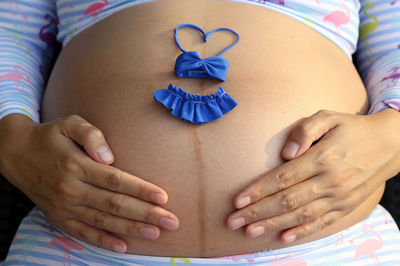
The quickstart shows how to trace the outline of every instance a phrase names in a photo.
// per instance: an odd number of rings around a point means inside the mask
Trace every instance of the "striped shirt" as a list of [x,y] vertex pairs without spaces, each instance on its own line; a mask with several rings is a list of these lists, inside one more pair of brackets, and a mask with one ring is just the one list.
[[[155,0],[18,0],[0,1],[0,118],[12,113],[25,114],[38,123],[40,119],[40,105],[46,81],[56,54],[56,41],[64,45],[81,31],[108,16],[125,8]],[[299,21],[315,30],[333,42],[347,54],[349,58],[356,52],[356,65],[365,84],[371,105],[370,113],[374,113],[388,107],[400,110],[400,88],[397,82],[400,77],[400,1],[394,0],[276,0],[230,0],[264,7],[282,13]]]

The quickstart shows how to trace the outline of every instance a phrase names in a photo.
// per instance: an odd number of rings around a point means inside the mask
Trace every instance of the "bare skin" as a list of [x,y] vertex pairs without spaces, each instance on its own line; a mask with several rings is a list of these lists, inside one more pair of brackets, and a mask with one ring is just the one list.
[[[109,233],[127,234],[140,238],[158,239],[160,233],[159,226],[170,230],[179,227],[179,222],[176,216],[169,212],[160,209],[157,216],[146,213],[157,204],[165,204],[168,200],[166,192],[158,187],[109,165],[114,161],[113,157],[106,156],[104,161],[99,154],[109,148],[101,132],[79,116],[71,116],[45,124],[36,124],[22,114],[12,114],[0,120],[1,135],[0,147],[2,151],[0,155],[1,169],[2,174],[11,182],[20,189],[39,207],[52,223],[71,235],[83,240],[105,248],[119,252],[125,252],[127,247],[125,242]],[[127,206],[124,212],[117,212],[116,203],[122,197],[134,197],[137,201],[142,200],[142,206]],[[133,215],[136,220],[140,217],[151,217],[146,219],[147,223],[133,223],[130,219]],[[176,225],[162,223],[162,217],[176,220]],[[105,217],[107,221],[102,224]]]
[[[168,0],[139,5],[119,12],[80,33],[64,48],[52,73],[43,103],[43,120],[47,124],[28,128],[35,128],[26,143],[35,147],[49,147],[47,154],[34,160],[28,153],[26,160],[37,165],[48,165],[48,159],[59,153],[61,162],[71,162],[64,172],[56,174],[59,180],[46,173],[54,165],[45,167],[37,173],[63,189],[51,194],[52,186],[43,186],[38,195],[55,195],[49,202],[41,204],[41,208],[53,223],[71,235],[105,248],[120,246],[119,252],[150,255],[208,257],[247,253],[311,241],[342,230],[366,217],[379,201],[387,178],[398,169],[393,166],[398,157],[397,150],[381,160],[375,170],[386,164],[390,170],[380,175],[364,175],[364,181],[372,184],[358,199],[347,196],[357,188],[361,189],[360,183],[353,181],[352,188],[340,193],[331,193],[332,199],[340,200],[348,206],[325,222],[314,221],[317,213],[308,214],[310,221],[298,219],[294,210],[318,199],[314,194],[312,198],[298,201],[298,205],[288,205],[289,216],[280,216],[276,227],[263,229],[268,233],[252,239],[251,228],[258,224],[268,224],[265,219],[283,214],[278,211],[280,199],[269,195],[294,188],[303,196],[312,187],[325,185],[327,195],[335,189],[329,189],[329,183],[338,190],[338,182],[326,176],[311,179],[308,172],[299,174],[284,186],[268,181],[279,172],[289,170],[296,173],[306,165],[319,162],[312,160],[327,147],[332,147],[341,137],[322,142],[309,149],[309,141],[319,139],[327,130],[311,130],[307,138],[297,137],[297,126],[322,109],[345,113],[329,120],[331,124],[358,121],[357,126],[365,135],[362,141],[376,142],[383,130],[396,133],[398,125],[390,122],[398,118],[392,113],[363,118],[368,106],[365,90],[351,62],[339,48],[311,29],[285,16],[266,9],[243,4],[221,1]],[[180,54],[172,39],[172,29],[183,21],[188,21],[208,31],[218,26],[230,27],[241,35],[242,42],[223,56],[231,63],[225,84],[210,80],[177,79],[172,71],[175,58]],[[152,100],[152,91],[168,86],[170,82],[192,93],[203,94],[214,93],[221,84],[239,103],[239,107],[219,120],[199,127],[177,120]],[[228,34],[215,35],[213,46],[203,46],[193,31],[181,31],[181,44],[189,50],[198,50],[203,57],[214,55],[234,38]],[[297,140],[302,149],[295,157],[281,156],[281,150],[289,137]],[[106,144],[105,138],[114,155],[114,161],[103,162],[96,154],[97,148]],[[17,185],[29,181],[29,174],[11,168],[8,172]],[[232,230],[231,219],[239,214],[245,217],[246,229]],[[364,143],[346,127],[341,133],[348,138],[346,143]],[[247,193],[252,196],[249,207],[239,206],[239,199]],[[116,188],[106,180],[110,173],[120,173]],[[90,124],[99,129],[92,139],[85,139]],[[154,230],[150,237],[144,240],[142,228],[151,225]],[[175,220],[171,227],[161,225],[162,216]],[[161,201],[152,200],[151,191],[165,195]],[[330,172],[335,164],[326,164],[318,171]],[[306,231],[300,227],[291,231],[286,228],[309,223]],[[317,202],[327,215],[330,211],[325,202]],[[357,153],[348,158],[364,165]],[[371,131],[384,121],[387,129]],[[0,165],[4,169],[13,163],[3,159]],[[294,232],[298,239],[289,243],[287,237]],[[67,125],[81,134],[69,135]],[[393,136],[389,135],[386,143],[395,144]],[[61,206],[53,216],[52,205]],[[299,158],[285,164],[283,159]],[[86,174],[74,176],[76,169]],[[46,138],[46,132],[59,132]],[[15,154],[24,154],[22,146]],[[222,11],[224,15],[223,26],[220,17]],[[357,181],[359,173],[351,175]],[[86,152],[86,156],[79,148],[79,144]],[[344,161],[335,160],[336,166]],[[79,115],[62,120],[72,114]]]
[[[396,133],[400,128],[400,114],[395,110],[389,108],[373,115],[363,116],[327,111],[319,112],[301,122],[291,133],[282,151],[282,158],[291,161],[274,169],[246,188],[237,196],[234,202],[235,206],[241,210],[231,215],[228,219],[228,225],[233,231],[244,225],[247,236],[258,237],[269,231],[284,230],[281,235],[281,241],[289,243],[314,233],[336,222],[353,211],[384,182],[397,174],[400,170],[398,166],[400,161],[400,143]],[[315,140],[319,142],[311,148],[311,145]],[[385,138],[373,138],[384,134]],[[374,163],[370,163],[373,156]],[[238,221],[242,223],[239,227]]]

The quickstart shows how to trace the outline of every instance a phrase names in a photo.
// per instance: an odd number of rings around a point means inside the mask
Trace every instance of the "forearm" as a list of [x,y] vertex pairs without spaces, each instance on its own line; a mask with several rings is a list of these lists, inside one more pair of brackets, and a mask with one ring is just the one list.
[[400,77],[400,52],[398,49],[398,41],[400,37],[400,32],[396,26],[400,21],[399,17],[394,15],[400,13],[400,5],[394,2],[374,0],[361,0],[360,19],[360,30],[356,61],[356,65],[363,80],[368,93],[371,107],[369,111],[370,114],[378,112],[389,107],[399,110],[400,106],[400,86],[396,83]]
[[56,31],[56,22],[55,1],[37,0],[26,2],[2,1],[0,5],[0,48],[0,118],[13,113],[18,113],[29,117],[35,121],[39,121],[40,117],[39,112],[41,99],[45,85],[46,80],[55,54],[54,42],[50,43],[51,40],[55,41]]

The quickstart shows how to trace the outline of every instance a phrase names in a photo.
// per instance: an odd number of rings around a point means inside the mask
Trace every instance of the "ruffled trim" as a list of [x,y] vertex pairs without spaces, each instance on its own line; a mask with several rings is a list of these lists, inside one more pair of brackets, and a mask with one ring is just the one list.
[[187,92],[180,88],[170,84],[168,89],[161,89],[153,92],[154,100],[164,105],[167,109],[171,110],[171,114],[178,118],[182,119],[185,121],[197,124],[201,124],[205,122],[210,122],[222,117],[225,114],[235,108],[238,104],[231,96],[224,91],[222,87],[218,89],[217,93],[208,95],[194,95]]

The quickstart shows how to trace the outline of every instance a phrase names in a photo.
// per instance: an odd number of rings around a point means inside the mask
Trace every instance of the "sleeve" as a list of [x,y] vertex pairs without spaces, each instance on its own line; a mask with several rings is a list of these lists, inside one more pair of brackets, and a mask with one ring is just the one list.
[[369,114],[378,112],[386,108],[390,107],[400,111],[400,12],[400,1],[394,0],[361,0],[359,38],[356,60],[356,64],[367,91],[371,106],[369,112]]
[[8,0],[6,1],[0,1],[0,118],[12,113],[18,113],[26,115],[36,122],[40,121],[40,102],[43,94],[45,83],[55,55],[56,47],[57,21],[55,0]]

